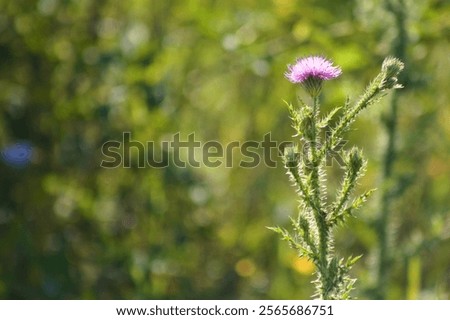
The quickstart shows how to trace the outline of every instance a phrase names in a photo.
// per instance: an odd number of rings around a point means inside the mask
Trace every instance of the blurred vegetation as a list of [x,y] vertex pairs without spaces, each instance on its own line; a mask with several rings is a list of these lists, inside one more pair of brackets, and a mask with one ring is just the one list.
[[[307,299],[312,294],[312,265],[300,259],[265,226],[288,224],[288,216],[296,211],[295,193],[289,184],[279,158],[277,167],[239,168],[237,152],[233,168],[175,168],[137,168],[135,156],[132,168],[101,169],[101,147],[107,140],[122,140],[122,132],[131,132],[133,140],[162,142],[179,132],[184,140],[193,131],[199,141],[261,141],[268,131],[276,141],[288,141],[293,133],[282,98],[295,102],[297,90],[282,77],[287,64],[302,55],[324,54],[342,67],[344,74],[324,87],[323,106],[340,105],[348,93],[353,100],[377,71],[385,56],[397,53],[398,25],[386,2],[402,4],[408,41],[402,50],[406,64],[405,87],[395,98],[397,106],[396,155],[389,179],[383,179],[383,159],[388,139],[384,124],[389,113],[390,98],[366,113],[348,136],[350,143],[363,147],[370,164],[360,190],[375,187],[389,191],[389,235],[390,269],[382,297],[392,299],[448,299],[450,288],[450,163],[449,53],[450,4],[443,0],[404,1],[260,0],[147,0],[116,1],[112,0],[0,0],[0,149],[24,141],[33,147],[29,165],[14,166],[4,159],[0,164],[0,299]],[[382,191],[347,227],[339,229],[336,250],[345,255],[365,254],[352,273],[358,280],[355,296],[368,299],[380,297],[377,273],[378,224]],[[163,157],[172,157],[169,151],[162,150]]]

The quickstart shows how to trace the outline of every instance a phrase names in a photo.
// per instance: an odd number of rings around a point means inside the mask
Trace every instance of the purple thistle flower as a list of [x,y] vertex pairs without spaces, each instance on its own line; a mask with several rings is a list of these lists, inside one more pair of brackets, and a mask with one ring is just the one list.
[[298,59],[294,65],[288,65],[288,70],[285,74],[285,76],[290,82],[302,84],[309,93],[314,97],[320,93],[322,86],[322,80],[329,80],[338,77],[343,71],[338,67],[333,66],[332,62],[320,56],[312,56],[304,58]]
[[296,63],[288,66],[288,71],[285,75],[287,79],[293,83],[300,83],[304,82],[307,78],[311,77],[318,78],[322,80],[329,80],[338,77],[342,72],[339,67],[334,67],[331,61],[319,56],[305,57],[307,58],[298,59]]

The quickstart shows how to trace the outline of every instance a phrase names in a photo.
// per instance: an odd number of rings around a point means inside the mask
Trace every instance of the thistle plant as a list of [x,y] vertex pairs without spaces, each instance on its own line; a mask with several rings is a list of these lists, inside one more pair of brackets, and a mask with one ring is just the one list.
[[[352,104],[348,98],[342,107],[337,107],[325,116],[321,116],[319,100],[324,81],[338,77],[342,73],[341,69],[325,58],[317,56],[298,59],[294,65],[289,65],[285,76],[290,82],[301,85],[311,97],[311,106],[300,100],[298,108],[286,102],[299,143],[285,147],[283,158],[290,179],[296,187],[299,198],[299,215],[291,218],[292,230],[279,227],[269,228],[276,232],[296,250],[300,257],[306,257],[315,264],[317,278],[314,282],[316,289],[314,297],[321,299],[349,299],[355,280],[349,276],[350,269],[361,256],[344,259],[337,256],[334,249],[333,229],[339,224],[343,224],[367,200],[374,190],[369,190],[357,196],[352,195],[358,181],[365,172],[367,162],[363,157],[361,150],[356,147],[346,150],[341,147],[345,134],[362,110],[375,103],[390,90],[403,87],[398,83],[397,77],[403,68],[403,63],[398,59],[389,57],[384,60],[381,71],[367,87],[356,103]],[[334,198],[330,200],[327,195],[326,172],[326,158],[330,155],[338,155],[343,161],[343,178]]]

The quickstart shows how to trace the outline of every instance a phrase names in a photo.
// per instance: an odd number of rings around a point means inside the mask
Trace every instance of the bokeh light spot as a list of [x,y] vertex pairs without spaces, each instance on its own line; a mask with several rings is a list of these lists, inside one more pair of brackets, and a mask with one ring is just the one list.
[[242,277],[249,277],[253,275],[256,271],[256,267],[254,263],[251,259],[250,259],[245,258],[238,261],[235,266],[235,270],[238,275]]

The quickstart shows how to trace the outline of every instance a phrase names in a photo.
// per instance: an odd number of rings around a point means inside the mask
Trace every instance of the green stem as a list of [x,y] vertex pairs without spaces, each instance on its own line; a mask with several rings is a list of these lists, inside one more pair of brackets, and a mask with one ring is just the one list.
[[367,107],[380,92],[379,88],[374,84],[378,83],[380,75],[378,76],[371,85],[370,91],[366,92],[347,114],[341,118],[337,125],[332,131],[330,137],[326,140],[324,145],[319,151],[318,159],[321,160],[328,152],[332,151],[337,147],[340,142],[339,136],[341,137],[350,124],[355,120],[357,114]]
[[340,196],[337,200],[332,212],[331,215],[332,218],[336,218],[339,214],[348,200],[353,189],[355,185],[354,183],[357,177],[357,175],[352,176],[347,172],[345,176],[344,181],[342,185],[342,190]]
[[305,200],[305,201],[309,206],[315,210],[316,210],[314,201],[309,195],[299,173],[299,169],[296,165],[295,167],[288,167],[288,169],[292,176],[295,182],[299,189],[299,191],[301,195]]
[[320,299],[329,299],[330,281],[330,277],[328,268],[329,244],[329,228],[326,219],[326,213],[322,210],[320,180],[319,173],[321,161],[320,156],[320,150],[316,125],[318,117],[319,99],[316,95],[313,100],[313,129],[312,127],[313,134],[310,142],[311,144],[312,162],[311,175],[311,179],[313,190],[313,199],[317,210],[314,210],[314,217],[319,233],[319,270],[321,286]]

